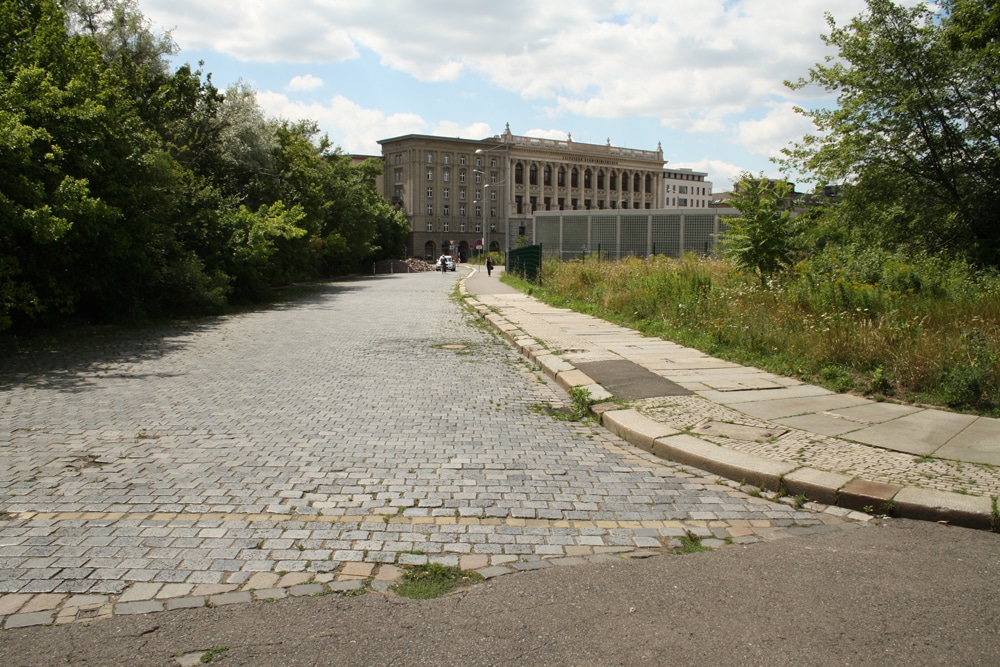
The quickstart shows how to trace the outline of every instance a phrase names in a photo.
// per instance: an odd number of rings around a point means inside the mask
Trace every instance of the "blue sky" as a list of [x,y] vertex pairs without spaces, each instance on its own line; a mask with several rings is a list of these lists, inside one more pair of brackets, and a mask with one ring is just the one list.
[[808,120],[793,112],[792,107],[832,103],[821,91],[790,92],[782,82],[803,76],[830,52],[821,41],[827,11],[842,25],[865,9],[864,0],[795,0],[786,4],[765,0],[586,0],[505,0],[492,3],[470,0],[296,0],[138,0],[138,5],[156,30],[169,30],[180,49],[177,61],[203,64],[220,89],[241,80],[256,89],[260,105],[274,117],[315,119],[335,144],[350,153],[379,154],[377,140],[413,132],[476,139],[501,133],[508,122],[514,134],[602,143],[652,150],[660,143],[669,166],[708,171],[716,192],[728,189],[741,171],[779,173],[769,158],[812,129]]

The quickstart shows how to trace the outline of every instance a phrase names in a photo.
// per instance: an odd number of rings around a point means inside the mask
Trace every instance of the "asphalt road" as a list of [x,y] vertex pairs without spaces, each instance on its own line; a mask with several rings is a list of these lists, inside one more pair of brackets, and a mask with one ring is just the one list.
[[177,665],[220,647],[213,664],[267,666],[500,665],[1000,665],[1000,535],[930,524],[895,520],[883,524],[696,554],[558,568],[505,576],[438,600],[416,601],[375,594],[343,598],[335,595],[110,619],[92,624],[29,628],[0,633],[0,664],[10,667],[53,665]]

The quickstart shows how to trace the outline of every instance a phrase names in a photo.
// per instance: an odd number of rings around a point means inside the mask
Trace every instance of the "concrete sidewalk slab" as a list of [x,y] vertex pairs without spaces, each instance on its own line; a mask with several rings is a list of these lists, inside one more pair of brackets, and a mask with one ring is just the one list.
[[888,421],[921,411],[925,409],[916,406],[885,402],[867,401],[867,403],[852,407],[838,408],[830,411],[836,414],[863,423],[876,424]]
[[869,424],[861,423],[837,416],[832,413],[816,413],[778,419],[774,420],[778,423],[807,432],[830,436],[838,436],[869,427]]
[[977,420],[976,416],[951,413],[939,410],[924,410],[854,432],[849,435],[849,439],[887,449],[918,455],[931,455]]
[[799,397],[786,398],[776,397],[772,400],[763,400],[740,404],[735,408],[742,412],[763,419],[776,419],[833,410],[839,408],[848,407],[866,404],[870,401],[861,397],[847,394],[837,394],[828,392],[820,394],[805,394]]
[[992,418],[980,417],[934,452],[934,456],[1000,466],[1000,420]]
[[755,390],[732,392],[704,391],[698,392],[702,397],[717,403],[730,406],[755,402],[830,395],[834,392],[811,385],[799,385],[779,389]]

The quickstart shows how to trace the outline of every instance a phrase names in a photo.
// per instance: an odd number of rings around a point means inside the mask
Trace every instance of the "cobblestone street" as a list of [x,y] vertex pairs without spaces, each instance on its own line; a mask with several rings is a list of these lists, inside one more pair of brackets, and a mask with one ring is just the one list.
[[305,295],[270,309],[155,329],[101,334],[0,360],[0,617],[5,627],[254,599],[258,591],[316,593],[309,585],[345,590],[375,576],[390,582],[397,566],[435,561],[493,573],[579,562],[639,550],[668,548],[690,530],[714,545],[770,539],[790,531],[814,531],[854,525],[845,510],[807,511],[749,496],[702,473],[648,456],[590,422],[557,421],[542,408],[564,406],[567,396],[458,305],[452,295],[457,276],[425,273],[335,283],[307,289]]

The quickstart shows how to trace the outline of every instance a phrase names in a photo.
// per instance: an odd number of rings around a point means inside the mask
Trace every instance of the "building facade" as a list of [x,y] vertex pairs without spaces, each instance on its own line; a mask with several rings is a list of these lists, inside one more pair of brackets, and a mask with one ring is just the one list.
[[666,168],[663,171],[664,186],[663,190],[664,198],[660,205],[665,208],[708,208],[712,202],[712,183],[705,180],[708,174],[704,172],[696,172],[690,169]]
[[465,261],[484,248],[494,252],[517,246],[519,237],[529,241],[534,235],[533,214],[542,211],[583,211],[660,208],[664,195],[663,148],[650,151],[603,145],[574,142],[571,137],[561,141],[512,135],[508,124],[504,133],[481,141],[423,135],[407,135],[380,141],[385,165],[383,193],[406,213],[412,227],[406,247],[409,255],[433,260],[441,253],[453,254]]

